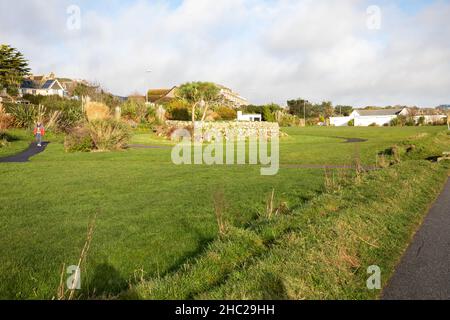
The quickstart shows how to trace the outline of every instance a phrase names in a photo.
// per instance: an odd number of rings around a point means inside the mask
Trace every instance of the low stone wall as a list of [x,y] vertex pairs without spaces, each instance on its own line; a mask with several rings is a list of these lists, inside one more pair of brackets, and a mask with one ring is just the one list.
[[[202,128],[202,131],[205,138],[209,135],[219,132],[223,137],[228,138],[231,136],[236,137],[241,137],[258,136],[262,135],[266,137],[272,137],[274,134],[279,135],[279,125],[275,122],[258,122],[236,121],[220,121],[218,122],[196,122],[197,128]],[[167,126],[177,129],[181,129],[192,128],[192,122],[186,121],[166,121]]]

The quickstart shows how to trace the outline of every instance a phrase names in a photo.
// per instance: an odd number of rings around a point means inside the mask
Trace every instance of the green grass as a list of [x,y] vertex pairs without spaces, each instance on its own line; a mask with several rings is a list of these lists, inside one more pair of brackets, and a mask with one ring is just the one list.
[[3,147],[0,146],[0,158],[5,157],[16,154],[26,149],[29,145],[33,139],[32,133],[21,130],[9,130],[7,138],[9,144]]
[[[86,229],[91,216],[97,212],[97,221],[91,248],[83,275],[81,297],[115,295],[125,291],[130,284],[138,284],[143,269],[143,277],[153,285],[166,277],[176,285],[178,280],[188,284],[183,292],[173,292],[171,284],[156,284],[161,289],[158,297],[205,297],[232,296],[224,279],[232,279],[248,268],[277,254],[278,242],[300,222],[287,216],[274,224],[259,217],[265,210],[266,197],[274,188],[277,202],[285,202],[293,212],[300,212],[324,192],[324,170],[281,167],[277,176],[260,176],[259,166],[176,166],[171,163],[170,149],[134,149],[110,153],[64,153],[61,137],[49,137],[52,141],[45,152],[22,164],[0,164],[2,187],[0,194],[0,245],[2,256],[0,267],[0,298],[12,298],[27,299],[50,298],[56,295],[62,264],[76,264],[86,236]],[[286,129],[289,137],[282,139],[280,153],[282,164],[350,164],[357,149],[364,164],[373,164],[378,152],[418,134],[425,135],[417,143],[418,147],[442,131],[443,127],[423,127],[419,128],[320,128]],[[217,225],[214,213],[213,195],[216,190],[223,190],[226,203],[225,216],[232,227],[227,239],[217,240]],[[159,139],[150,134],[136,134],[131,143],[170,146],[170,142]],[[336,137],[355,137],[369,139],[356,147]],[[181,265],[192,266],[192,273],[178,274]],[[237,292],[243,292],[253,286],[249,280],[248,286]],[[143,297],[149,295],[138,290],[136,294]],[[202,274],[209,282],[201,282]],[[436,177],[443,174],[436,169]]]

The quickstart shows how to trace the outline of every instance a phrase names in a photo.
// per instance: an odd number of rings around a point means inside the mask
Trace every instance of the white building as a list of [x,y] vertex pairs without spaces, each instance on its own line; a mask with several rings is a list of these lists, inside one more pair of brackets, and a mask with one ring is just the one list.
[[228,88],[221,85],[216,85],[219,87],[220,91],[220,95],[226,100],[231,103],[234,108],[238,108],[242,106],[246,106],[250,104],[248,100],[232,90]]
[[262,122],[262,115],[260,114],[243,114],[242,111],[237,111],[237,121],[252,121],[250,122],[258,121]]
[[47,80],[41,84],[41,82],[31,79],[25,79],[22,84],[20,88],[20,93],[22,96],[26,94],[47,96],[56,95],[63,97],[67,94],[64,88],[58,80],[59,79],[51,79]]
[[330,117],[330,126],[348,126],[348,123],[352,120],[354,120],[354,126],[367,126],[374,125],[380,126],[389,125],[393,119],[397,118],[399,115],[408,116],[408,108],[402,108],[400,109],[391,109],[369,110],[355,110],[347,117]]

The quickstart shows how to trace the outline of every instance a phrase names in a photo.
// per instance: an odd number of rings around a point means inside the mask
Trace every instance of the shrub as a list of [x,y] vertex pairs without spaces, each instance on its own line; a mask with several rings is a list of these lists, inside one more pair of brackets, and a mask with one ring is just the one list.
[[189,104],[181,100],[177,99],[175,99],[166,104],[165,107],[167,113],[167,117],[171,120],[187,121],[191,120],[191,113]]
[[30,128],[34,125],[37,120],[38,116],[38,109],[36,106],[32,105],[17,104],[13,103],[9,103],[5,105],[7,111],[13,118],[13,126],[20,128]]
[[110,110],[108,106],[102,103],[96,102],[90,102],[85,105],[84,109],[85,109],[86,116],[89,122],[99,120],[105,120],[110,118],[111,114],[110,115]]
[[375,123],[372,123],[368,126],[373,127],[377,127],[378,125],[378,124],[374,122]]
[[424,116],[420,116],[418,120],[418,125],[422,126],[425,125],[425,118]]
[[352,119],[348,122],[348,126],[355,126],[355,121],[356,120]]
[[119,121],[111,119],[105,120],[96,120],[92,121],[88,124],[89,132],[91,138],[95,149],[101,151],[112,150],[116,150],[125,148],[128,142],[130,137],[130,133],[127,125]]
[[83,127],[73,129],[66,135],[64,145],[66,152],[90,152],[94,147],[94,145],[89,132],[88,128]]
[[237,114],[236,110],[233,109],[225,106],[221,106],[216,109],[216,112],[221,120],[234,120],[237,118]]
[[2,105],[0,103],[0,135],[2,130],[3,131],[11,127],[13,124],[14,119],[13,118],[11,115],[5,113],[5,111]]
[[401,115],[400,115],[395,118],[394,118],[390,121],[390,125],[393,126],[402,126],[406,125],[407,121],[407,118],[405,116]]
[[149,115],[149,110],[150,108],[143,102],[136,99],[130,99],[123,103],[121,107],[122,111],[122,116],[130,120],[132,120],[138,123],[140,123],[146,120]]

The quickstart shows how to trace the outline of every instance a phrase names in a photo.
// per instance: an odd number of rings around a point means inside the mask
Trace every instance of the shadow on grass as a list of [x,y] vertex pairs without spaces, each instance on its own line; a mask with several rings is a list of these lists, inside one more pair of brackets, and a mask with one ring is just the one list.
[[103,263],[96,266],[92,275],[89,275],[88,279],[86,279],[87,283],[83,288],[82,295],[89,298],[109,298],[117,295],[124,290],[128,289],[128,283],[114,267],[107,263]]
[[262,295],[262,300],[288,300],[288,295],[287,295],[285,286],[282,280],[278,275],[271,273],[266,273],[262,278],[260,282],[259,288]]

